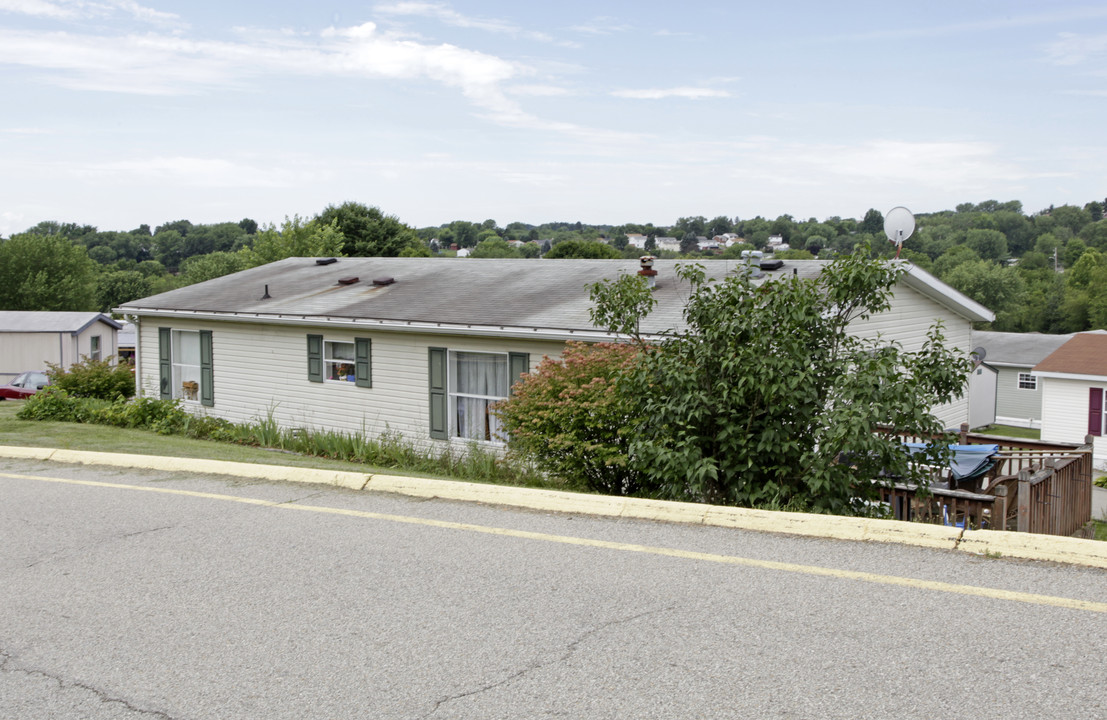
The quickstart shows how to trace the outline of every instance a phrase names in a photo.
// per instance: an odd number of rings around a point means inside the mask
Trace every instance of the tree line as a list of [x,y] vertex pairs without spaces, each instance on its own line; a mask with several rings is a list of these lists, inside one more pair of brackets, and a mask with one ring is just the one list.
[[[596,257],[601,258],[637,257],[643,250],[628,243],[631,234],[645,236],[649,251],[659,237],[675,237],[681,242],[681,252],[653,251],[663,257],[734,258],[747,249],[764,249],[774,235],[789,246],[783,257],[829,259],[852,252],[860,245],[871,245],[873,256],[891,257],[896,248],[883,235],[883,212],[870,208],[862,218],[797,219],[787,213],[776,218],[682,217],[668,227],[650,224],[592,225],[576,221],[539,224],[456,221],[415,229],[376,208],[355,201],[329,206],[312,218],[289,217],[280,225],[259,226],[253,219],[204,225],[181,219],[152,228],[146,224],[129,231],[107,231],[73,223],[44,222],[0,241],[0,310],[107,310],[124,302],[292,256],[449,256],[465,249],[471,257],[530,258]],[[904,243],[901,255],[997,313],[991,330],[1060,333],[1107,327],[1107,224],[1103,218],[1107,200],[1046,208],[1031,214],[1024,213],[1021,201],[961,203],[953,210],[916,215],[916,232]],[[741,239],[724,250],[700,251],[698,240],[731,233]]]

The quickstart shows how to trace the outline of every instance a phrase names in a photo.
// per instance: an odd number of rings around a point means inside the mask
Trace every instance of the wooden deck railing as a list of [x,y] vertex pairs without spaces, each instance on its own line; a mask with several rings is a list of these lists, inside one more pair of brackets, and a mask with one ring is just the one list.
[[1089,437],[1083,446],[1009,438],[1001,438],[969,433],[962,425],[960,444],[995,444],[1000,446],[999,460],[981,482],[979,492],[934,488],[922,493],[913,485],[895,485],[882,492],[896,519],[948,524],[974,529],[982,528],[1069,536],[1077,533],[1091,518],[1092,478],[1092,445]]
[[929,490],[929,494],[920,494],[916,485],[898,484],[882,490],[882,500],[890,505],[894,519],[956,526],[968,529],[997,529],[998,518],[1005,518],[1007,514],[1006,489],[1002,496],[936,488]]

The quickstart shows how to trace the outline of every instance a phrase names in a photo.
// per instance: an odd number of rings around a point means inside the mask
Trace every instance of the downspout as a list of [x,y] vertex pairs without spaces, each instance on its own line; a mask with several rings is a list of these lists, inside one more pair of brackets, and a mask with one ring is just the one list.
[[141,330],[139,322],[140,319],[138,315],[132,316],[125,315],[124,318],[133,323],[135,327],[135,345],[134,366],[135,398],[141,397],[141,345],[140,338]]

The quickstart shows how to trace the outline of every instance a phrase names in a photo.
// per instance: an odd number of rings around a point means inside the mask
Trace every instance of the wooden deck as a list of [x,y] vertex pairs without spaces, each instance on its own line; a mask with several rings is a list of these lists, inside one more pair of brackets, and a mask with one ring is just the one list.
[[995,466],[970,489],[922,488],[906,484],[891,485],[881,492],[895,519],[953,525],[970,529],[990,529],[1070,536],[1079,532],[1091,519],[1092,489],[1092,445],[1089,437],[1082,446],[972,434],[963,425],[959,444],[994,444],[1000,446],[999,459]]

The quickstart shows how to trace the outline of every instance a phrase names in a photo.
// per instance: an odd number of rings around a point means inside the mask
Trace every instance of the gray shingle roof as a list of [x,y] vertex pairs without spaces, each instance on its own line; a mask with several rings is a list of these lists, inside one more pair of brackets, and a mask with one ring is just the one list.
[[[121,305],[120,312],[176,311],[298,318],[359,319],[470,326],[494,326],[583,331],[597,330],[588,316],[591,305],[587,285],[640,270],[638,260],[548,260],[416,258],[342,258],[330,265],[318,265],[314,258],[291,258]],[[641,331],[650,335],[680,326],[689,288],[676,277],[675,264],[688,261],[657,260],[656,308],[642,323]],[[783,268],[766,275],[772,278],[795,273],[802,277],[817,277],[827,261],[786,261]],[[741,262],[716,260],[701,263],[712,278],[737,270]],[[374,286],[373,279],[394,278],[394,284]],[[357,277],[355,284],[341,286],[339,279]],[[263,299],[267,286],[270,298]]]
[[94,312],[0,311],[0,332],[80,332],[94,322],[101,320],[118,329],[122,325],[105,314]]
[[985,331],[977,331],[973,333],[973,342],[986,350],[985,362],[989,364],[1033,367],[1039,363],[1069,340],[1073,335],[1053,335],[1037,333],[1016,333]]

